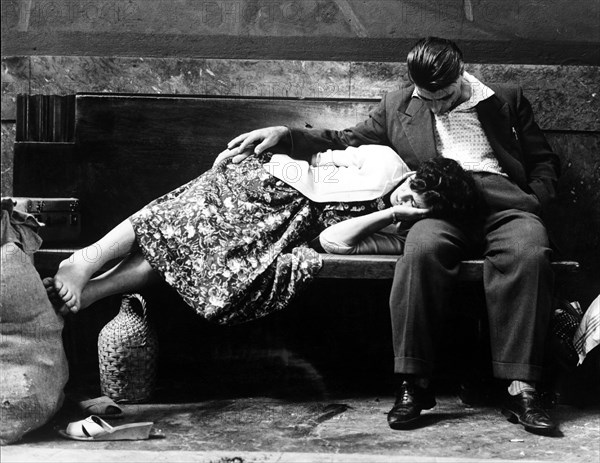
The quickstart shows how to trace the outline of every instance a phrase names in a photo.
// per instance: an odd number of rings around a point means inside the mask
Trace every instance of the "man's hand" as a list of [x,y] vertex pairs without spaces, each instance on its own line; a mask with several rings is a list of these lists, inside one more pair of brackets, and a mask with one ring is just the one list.
[[238,136],[229,142],[226,149],[218,155],[213,165],[215,165],[226,159],[231,157],[233,163],[238,163],[242,161],[252,153],[259,154],[269,148],[276,145],[288,132],[288,128],[284,126],[274,126],[255,130]]
[[245,150],[246,151],[241,152],[237,149],[232,150],[226,149],[219,154],[212,165],[215,166],[226,159],[231,158],[233,163],[239,163],[245,159],[253,153],[252,145]]

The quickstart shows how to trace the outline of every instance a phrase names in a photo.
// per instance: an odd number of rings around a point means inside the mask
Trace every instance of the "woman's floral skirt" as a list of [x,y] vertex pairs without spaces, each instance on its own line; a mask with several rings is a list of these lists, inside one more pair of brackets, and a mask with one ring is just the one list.
[[321,268],[322,262],[318,253],[306,245],[326,226],[345,218],[365,213],[378,208],[377,202],[348,205],[343,203],[320,205],[311,202],[294,189],[271,175],[262,166],[269,154],[248,158],[239,164],[221,163],[197,178],[150,203],[130,218],[140,247],[146,259],[168,284],[174,288],[188,305],[207,320],[222,324],[240,323],[258,318],[286,307],[294,296],[304,287]]
[[315,227],[315,210],[306,198],[289,186],[268,174],[263,168],[264,158],[254,156],[239,164],[222,163],[197,178],[150,203],[130,218],[140,247],[147,261],[179,294],[199,315],[217,323],[238,323],[254,319],[284,308],[295,294],[320,270],[321,260],[318,253],[303,244],[319,232]]

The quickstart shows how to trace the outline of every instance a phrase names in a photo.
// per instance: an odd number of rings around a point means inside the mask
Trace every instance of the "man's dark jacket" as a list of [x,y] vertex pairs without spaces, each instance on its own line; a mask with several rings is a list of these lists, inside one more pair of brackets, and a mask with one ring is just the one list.
[[[480,122],[500,165],[508,176],[526,192],[536,194],[543,208],[556,196],[556,185],[560,167],[558,158],[552,150],[534,119],[531,105],[523,95],[521,87],[506,85],[490,85],[495,94],[477,104],[476,108]],[[421,162],[438,155],[435,144],[433,115],[421,100],[412,96],[414,87],[413,85],[385,94],[378,106],[372,111],[367,120],[351,128],[340,131],[312,129],[291,129],[291,154],[296,157],[305,158],[316,152],[368,144],[383,144],[392,147],[411,169],[416,169]]]

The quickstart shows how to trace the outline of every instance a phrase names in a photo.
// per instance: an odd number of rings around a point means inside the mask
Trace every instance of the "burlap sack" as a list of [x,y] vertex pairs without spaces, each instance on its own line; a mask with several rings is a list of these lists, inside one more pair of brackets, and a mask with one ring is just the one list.
[[[24,434],[45,424],[61,407],[64,397],[63,390],[68,378],[68,366],[62,341],[63,318],[55,312],[47,297],[45,289],[29,255],[22,251],[23,243],[7,242],[1,246],[0,352],[0,445],[10,444],[20,439]],[[3,230],[8,224],[4,220],[10,220],[10,213],[2,210]],[[28,232],[20,230],[21,234]]]

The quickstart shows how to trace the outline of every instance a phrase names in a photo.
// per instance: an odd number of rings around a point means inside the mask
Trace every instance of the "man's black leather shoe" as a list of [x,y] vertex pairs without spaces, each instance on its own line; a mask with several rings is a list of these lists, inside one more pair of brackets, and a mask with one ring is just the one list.
[[433,408],[436,404],[435,397],[431,390],[422,388],[416,385],[411,381],[406,380],[401,383],[394,406],[388,413],[387,418],[389,426],[393,429],[397,430],[406,429],[412,426],[419,417],[422,410]]
[[527,431],[539,434],[551,434],[556,430],[557,426],[541,406],[536,392],[525,391],[515,396],[511,396],[505,403],[502,412],[511,422],[522,424]]

